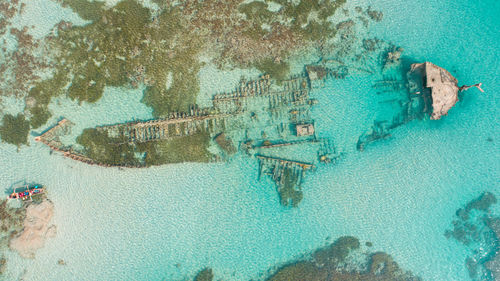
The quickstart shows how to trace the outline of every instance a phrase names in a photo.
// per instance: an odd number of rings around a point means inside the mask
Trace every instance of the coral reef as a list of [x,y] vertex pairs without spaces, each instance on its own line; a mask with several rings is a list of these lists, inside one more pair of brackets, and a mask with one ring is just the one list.
[[2,234],[1,241],[0,239],[2,245],[6,245],[8,239],[11,235],[16,233],[22,230],[23,224],[24,219],[26,215],[25,208],[14,208],[8,205],[6,200],[0,200],[0,229]]
[[[496,251],[493,258],[492,258],[485,264],[486,268],[490,271],[495,281],[496,280],[500,280],[500,243],[498,243]],[[494,231],[497,240],[500,241],[500,217],[495,217],[497,218],[489,218],[487,221],[488,226]]]
[[[26,77],[26,81],[36,82],[34,87],[29,91],[27,109],[33,116],[32,126],[36,128],[45,123],[50,115],[47,107],[51,97],[65,93],[73,100],[94,102],[101,98],[105,86],[139,87],[142,83],[145,87],[143,102],[152,108],[155,116],[160,117],[174,111],[187,111],[189,106],[194,104],[199,87],[197,74],[201,66],[199,55],[208,56],[220,66],[256,67],[278,79],[284,79],[290,70],[286,59],[300,49],[309,48],[334,35],[335,29],[328,19],[345,0],[329,1],[310,0],[294,3],[287,1],[278,1],[282,8],[276,11],[269,10],[267,2],[219,1],[180,2],[158,1],[159,9],[149,9],[133,0],[122,1],[112,7],[107,7],[101,2],[82,0],[74,1],[60,0],[63,5],[71,8],[83,18],[92,22],[84,26],[76,26],[62,21],[45,40],[50,49],[49,56],[54,63],[51,77],[43,80]],[[30,84],[24,83],[26,93]]]
[[[0,247],[3,249],[7,247],[11,239],[16,235],[22,231],[23,227],[23,222],[26,216],[26,209],[22,207],[20,208],[16,208],[9,206],[7,200],[3,199],[4,200],[0,200]],[[7,261],[5,257],[1,253],[0,264],[0,277],[4,272],[7,265]]]
[[448,239],[452,238],[466,246],[470,251],[470,256],[466,259],[465,264],[472,280],[491,280],[498,275],[498,254],[500,250],[500,241],[499,232],[500,218],[491,213],[491,206],[497,203],[497,200],[493,194],[489,192],[485,192],[478,197],[472,200],[463,208],[458,209],[456,213],[456,217],[453,221],[453,229],[445,231],[445,235]]
[[360,243],[358,239],[354,237],[346,236],[338,239],[330,245],[319,249],[314,252],[309,259],[303,259],[285,265],[276,270],[266,281],[293,281],[312,280],[323,281],[334,280],[338,281],[343,280],[410,280],[415,281],[421,279],[401,269],[398,265],[388,254],[381,252],[371,253],[367,253],[362,264],[355,263],[349,256],[360,250]]
[[22,14],[25,4],[17,0],[11,1],[2,1],[0,4],[0,43],[0,61],[3,61],[0,65],[0,100],[2,96],[9,96],[24,97],[32,85],[41,78],[43,73],[48,70],[51,65],[49,57],[42,55],[48,51],[47,46],[42,39],[33,38],[29,33],[31,27],[24,27],[20,29],[10,26],[10,22],[17,14]]
[[[200,41],[186,25],[180,24],[181,17],[177,8],[168,9],[157,15],[153,15],[151,10],[132,0],[122,1],[111,8],[105,9],[102,2],[78,1],[63,1],[82,17],[94,21],[84,26],[74,26],[65,23],[58,25],[51,36],[46,39],[53,49],[51,53],[57,63],[54,67],[52,77],[37,83],[30,93],[28,98],[33,100],[32,104],[44,108],[53,96],[66,93],[69,98],[82,102],[95,102],[101,97],[105,86],[138,87],[141,83],[146,87],[143,102],[153,108],[155,116],[161,116],[170,111],[187,110],[189,105],[194,103],[198,88],[197,74],[200,66],[197,56],[200,50]],[[167,83],[171,74],[173,82]]]
[[0,136],[3,142],[4,142],[16,145],[19,148],[23,144],[28,144],[28,135],[30,130],[30,126],[29,121],[26,120],[24,114],[19,114],[15,116],[8,114],[3,116],[2,124],[0,127]]
[[[360,242],[357,238],[350,236],[345,236],[339,238],[329,245],[322,247],[307,255],[307,257],[287,263],[277,268],[270,270],[270,274],[262,279],[268,281],[379,281],[422,281],[419,277],[413,275],[411,272],[403,270],[393,259],[389,254],[382,252],[371,252],[361,248]],[[193,281],[198,281],[205,280],[209,281],[214,280],[214,275],[211,268],[207,267],[197,273]]]
[[206,268],[202,270],[194,277],[193,281],[212,281],[214,277],[213,273],[211,268]]
[[[287,60],[289,56],[300,50],[312,47],[317,47],[334,35],[336,31],[332,24],[328,20],[346,0],[311,0],[289,1],[285,0],[275,1],[232,1],[222,2],[214,0],[195,2],[187,2],[180,5],[183,15],[191,24],[198,34],[206,34],[210,49],[215,50],[215,61],[222,66],[227,64],[243,67],[248,66],[265,67],[269,69],[282,69],[286,65],[281,62]],[[270,9],[270,2],[279,5],[280,9]],[[278,66],[271,67],[272,63]],[[262,61],[268,61],[264,65]]]

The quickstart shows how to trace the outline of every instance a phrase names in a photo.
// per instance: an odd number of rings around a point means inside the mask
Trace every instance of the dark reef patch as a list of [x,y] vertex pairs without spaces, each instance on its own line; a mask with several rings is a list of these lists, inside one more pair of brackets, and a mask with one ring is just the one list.
[[452,238],[466,246],[470,251],[470,255],[465,259],[465,264],[472,280],[497,280],[500,271],[499,264],[500,240],[500,217],[491,213],[491,206],[497,203],[496,197],[491,192],[484,192],[483,194],[467,203],[465,207],[457,210],[455,219],[452,221],[453,229],[445,231],[445,235],[448,239]]
[[206,268],[202,270],[194,277],[194,281],[212,281],[214,277],[213,273],[211,268]]
[[134,145],[129,143],[128,140],[122,137],[110,137],[107,132],[93,128],[88,128],[83,131],[81,135],[77,138],[77,143],[83,147],[83,154],[97,163],[114,166],[130,166],[128,167],[160,165],[170,163],[193,162],[207,162],[212,159],[212,154],[207,150],[210,139],[209,133],[203,132],[199,132],[189,136],[185,136],[172,139],[153,142],[147,142]]
[[[153,108],[154,117],[165,117],[169,112],[186,111],[195,103],[199,88],[198,73],[201,67],[200,56],[208,57],[221,68],[232,67],[255,67],[279,80],[285,78],[289,71],[288,59],[299,50],[312,48],[334,36],[337,29],[327,20],[346,0],[276,1],[283,7],[276,11],[269,10],[267,1],[190,1],[182,2],[156,1],[160,9],[151,9],[134,0],[124,0],[109,8],[103,2],[84,0],[59,0],[62,6],[70,8],[89,23],[82,26],[75,26],[67,22],[60,22],[49,35],[41,40],[45,50],[40,58],[31,53],[40,43],[27,35],[26,30],[10,32],[16,35],[24,48],[13,54],[19,58],[16,76],[22,78],[13,82],[21,95],[29,92],[26,108],[30,113],[32,128],[39,128],[51,117],[47,107],[52,97],[63,94],[79,102],[94,102],[100,99],[106,86],[138,88],[141,84],[145,87],[143,103]],[[42,79],[34,74],[43,67],[50,69],[48,78]],[[13,15],[22,8],[18,5],[8,5],[5,10]],[[6,26],[10,17],[2,18],[2,24]],[[20,71],[29,71],[24,75],[20,75]],[[5,81],[13,79],[5,76]],[[1,73],[8,73],[2,69]]]
[[[361,249],[360,241],[356,238],[351,236],[345,236],[339,238],[331,244],[316,250],[304,258],[288,262],[276,269],[270,270],[268,276],[261,279],[268,281],[421,281],[421,278],[414,276],[411,272],[403,270],[393,259],[389,254],[382,252],[367,252],[366,249]],[[213,280],[214,276],[211,268],[206,268],[197,273],[193,281],[208,280]]]
[[89,128],[84,130],[81,135],[77,139],[77,143],[83,146],[84,153],[90,158],[104,164],[115,165],[120,164],[133,165],[137,165],[138,162],[135,156],[133,147],[131,146],[123,140],[113,138],[108,136],[107,132],[103,132],[93,128]]
[[137,151],[145,154],[143,161],[146,166],[167,164],[171,163],[194,162],[208,162],[212,159],[212,155],[208,150],[210,139],[210,135],[206,132],[199,132],[192,135],[180,137],[169,140],[154,142],[149,142],[137,144]]
[[23,144],[28,144],[28,136],[30,128],[30,124],[28,120],[26,120],[24,114],[19,114],[15,116],[9,114],[5,114],[3,118],[2,124],[0,127],[0,136],[3,142],[4,142],[16,145],[19,148]]
[[281,203],[283,206],[287,206],[291,205],[293,207],[297,207],[300,202],[301,202],[303,198],[303,194],[300,186],[298,186],[297,178],[295,177],[292,169],[287,167],[284,171],[283,180],[284,183],[282,187],[278,189],[279,194]]
[[275,271],[271,276],[266,279],[267,281],[322,280],[320,281],[337,280],[419,280],[421,279],[414,276],[409,272],[402,270],[392,258],[387,254],[382,252],[368,253],[364,253],[362,258],[357,257],[353,260],[352,256],[361,254],[360,242],[357,238],[349,236],[341,237],[331,244],[325,247],[318,249],[312,253],[309,259],[303,259],[290,263],[286,264]]

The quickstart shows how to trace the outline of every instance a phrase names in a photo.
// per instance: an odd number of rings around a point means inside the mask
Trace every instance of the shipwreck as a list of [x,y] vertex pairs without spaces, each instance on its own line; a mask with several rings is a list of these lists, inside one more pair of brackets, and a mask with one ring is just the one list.
[[443,115],[447,115],[448,111],[459,101],[458,95],[459,91],[463,91],[476,86],[482,93],[481,83],[475,84],[470,86],[466,85],[459,87],[458,84],[458,80],[445,69],[429,62],[425,62],[421,63],[412,64],[409,72],[408,73],[408,85],[410,93],[415,94],[422,95],[425,105],[430,104],[432,105],[432,111],[426,107],[425,107],[424,111],[430,112],[430,119],[435,120],[440,119]]

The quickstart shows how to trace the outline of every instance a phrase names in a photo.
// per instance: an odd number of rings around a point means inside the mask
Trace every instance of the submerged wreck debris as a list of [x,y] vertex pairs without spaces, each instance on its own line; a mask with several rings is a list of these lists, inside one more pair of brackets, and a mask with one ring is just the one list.
[[481,91],[483,91],[480,83],[472,86],[466,86],[458,87],[458,81],[446,70],[429,62],[411,64],[411,69],[408,75],[408,79],[410,92],[422,95],[424,100],[430,98],[432,102],[432,107],[431,120],[439,120],[443,115],[447,115],[448,111],[455,105],[458,100],[458,92],[461,91],[466,90],[472,87],[476,87]]
[[379,122],[375,121],[371,129],[360,136],[357,143],[357,149],[362,152],[367,144],[381,139],[385,139],[391,136],[390,131],[395,128],[416,119],[422,119],[429,114],[431,120],[436,120],[447,114],[450,109],[455,105],[458,100],[458,93],[475,87],[483,93],[482,83],[471,85],[464,85],[458,88],[458,81],[446,70],[429,62],[412,64],[410,69],[405,75],[401,76],[403,72],[401,61],[401,55],[402,49],[393,46],[387,54],[382,72],[383,79],[375,82],[373,87],[378,89],[382,92],[395,93],[400,96],[384,102],[399,104],[400,111],[397,115],[393,116],[392,121],[387,120]]
[[387,68],[392,66],[396,66],[400,64],[401,62],[401,57],[404,50],[404,49],[400,47],[392,46],[386,54],[384,60],[383,68]]
[[140,143],[154,141],[167,140],[172,138],[192,135],[203,129],[208,130],[216,128],[217,123],[223,122],[223,119],[230,116],[226,114],[211,114],[206,112],[194,111],[190,113],[175,113],[167,118],[147,121],[132,122],[114,125],[97,127],[98,131],[107,132],[110,137],[124,138],[128,143]]
[[358,151],[362,151],[364,150],[366,145],[381,139],[386,139],[391,137],[391,134],[389,133],[390,127],[387,123],[386,121],[375,121],[374,124],[369,132],[365,133],[359,137],[357,144],[357,149]]
[[282,205],[287,206],[291,204],[291,206],[295,207],[299,204],[303,197],[301,189],[301,184],[306,171],[314,168],[313,163],[307,163],[291,160],[271,157],[260,155],[255,156],[259,159],[259,178],[261,174],[270,175],[277,186],[277,190],[280,196],[280,201]]
[[71,132],[71,128],[74,124],[70,121],[66,119],[62,119],[53,127],[49,129],[40,136],[35,137],[35,141],[40,142],[50,147],[54,151],[62,152],[64,156],[69,158],[83,162],[89,164],[97,164],[93,160],[87,157],[81,152],[74,150],[73,147],[65,145],[61,142],[60,137],[68,134]]
[[329,78],[340,79],[344,79],[349,73],[348,67],[341,62],[336,60],[322,60],[319,64],[306,66],[306,70],[308,77],[311,82],[316,81],[323,81]]
[[395,77],[384,76],[382,80],[380,80],[376,81],[374,85],[372,86],[373,88],[382,89],[386,92],[400,91],[406,88],[406,82],[403,80],[399,79]]
[[[256,156],[261,166],[265,166],[278,186],[278,190],[282,204],[296,206],[302,198],[301,185],[305,170],[310,170],[314,164],[309,162],[316,160],[325,163],[330,163],[337,158],[335,149],[328,148],[333,144],[324,140],[317,140],[315,126],[309,111],[318,101],[310,98],[311,86],[310,74],[304,72],[280,81],[272,80],[269,75],[263,75],[254,80],[242,80],[233,91],[213,95],[212,106],[203,108],[191,106],[187,112],[172,112],[163,118],[100,126],[86,129],[77,139],[77,145],[65,145],[61,137],[70,133],[71,122],[64,120],[35,139],[47,145],[53,150],[62,152],[64,156],[87,163],[108,167],[114,166],[136,168],[169,163],[223,161],[227,160],[239,150],[252,157]],[[300,161],[285,160],[289,149],[300,149],[302,145],[311,151]]]
[[47,145],[52,149],[57,151],[61,149],[63,145],[60,139],[61,136],[69,134],[71,132],[71,128],[74,124],[70,121],[66,119],[63,119],[54,126],[39,136],[35,137],[35,141],[41,142]]
[[308,124],[296,124],[295,129],[296,127],[296,134],[298,137],[303,136],[309,136],[314,135],[314,125],[310,123],[306,123]]
[[218,145],[226,154],[231,155],[235,153],[236,153],[236,149],[231,139],[224,134],[225,133],[220,133],[220,134],[216,136],[214,140]]
[[343,154],[338,152],[332,140],[327,138],[320,140],[320,147],[318,150],[318,160],[323,163],[334,163],[339,159],[340,159]]

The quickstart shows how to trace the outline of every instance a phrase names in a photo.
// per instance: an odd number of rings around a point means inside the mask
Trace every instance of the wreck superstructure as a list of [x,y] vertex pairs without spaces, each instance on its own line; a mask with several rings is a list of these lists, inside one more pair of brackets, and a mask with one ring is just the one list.
[[[362,151],[370,143],[378,140],[391,138],[390,130],[416,119],[422,119],[426,116],[429,116],[431,120],[438,120],[443,116],[448,114],[448,111],[459,101],[459,92],[467,90],[474,87],[483,92],[480,83],[469,86],[468,85],[458,86],[458,80],[445,69],[438,66],[430,62],[414,63],[409,66],[409,70],[404,68],[399,59],[401,54],[394,55],[394,51],[401,52],[399,48],[393,48],[387,55],[385,61],[390,63],[385,63],[382,73],[382,79],[375,82],[373,87],[379,91],[378,94],[385,93],[395,93],[400,95],[391,101],[398,104],[399,112],[390,119],[382,120],[375,120],[371,129],[361,135],[358,140],[357,145],[357,150]],[[393,57],[397,58],[396,62]]]
[[409,92],[422,95],[426,102],[432,104],[432,111],[429,110],[431,120],[439,120],[443,115],[447,115],[448,111],[457,103],[459,99],[458,95],[459,91],[463,91],[476,86],[482,93],[481,83],[470,86],[465,85],[458,88],[458,80],[445,69],[429,62],[420,63],[412,64],[408,74]]

